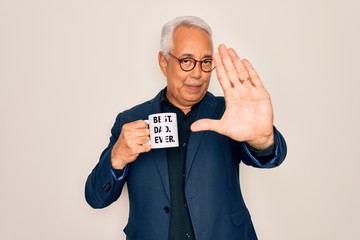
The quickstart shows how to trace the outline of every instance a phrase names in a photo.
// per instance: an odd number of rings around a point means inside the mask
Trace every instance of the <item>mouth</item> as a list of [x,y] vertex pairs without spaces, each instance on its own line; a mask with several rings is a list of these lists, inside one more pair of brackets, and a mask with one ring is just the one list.
[[188,92],[193,93],[197,93],[202,89],[202,85],[196,84],[184,84],[184,86]]

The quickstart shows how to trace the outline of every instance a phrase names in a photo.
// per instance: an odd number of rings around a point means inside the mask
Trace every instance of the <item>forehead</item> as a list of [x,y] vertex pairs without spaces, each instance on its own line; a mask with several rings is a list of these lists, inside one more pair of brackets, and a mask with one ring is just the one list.
[[212,42],[208,33],[203,30],[197,28],[184,26],[179,26],[175,31],[173,37],[173,42],[172,51],[176,54],[181,54],[202,55],[212,55],[213,48],[212,46]]

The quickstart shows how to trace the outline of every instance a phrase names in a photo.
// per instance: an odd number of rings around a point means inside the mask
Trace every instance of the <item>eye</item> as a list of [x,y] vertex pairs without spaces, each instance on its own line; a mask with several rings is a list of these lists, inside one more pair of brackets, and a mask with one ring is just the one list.
[[182,59],[180,60],[182,64],[189,65],[193,63],[194,61],[194,60],[187,58]]
[[206,59],[202,61],[204,63],[202,64],[208,65],[212,65],[212,60],[210,59]]

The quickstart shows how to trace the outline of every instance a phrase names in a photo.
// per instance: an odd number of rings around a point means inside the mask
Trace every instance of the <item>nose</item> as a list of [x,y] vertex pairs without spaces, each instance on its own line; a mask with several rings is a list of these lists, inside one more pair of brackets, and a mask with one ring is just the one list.
[[191,72],[191,76],[196,79],[202,78],[201,77],[203,72],[201,68],[201,63],[199,62],[198,61],[195,67]]

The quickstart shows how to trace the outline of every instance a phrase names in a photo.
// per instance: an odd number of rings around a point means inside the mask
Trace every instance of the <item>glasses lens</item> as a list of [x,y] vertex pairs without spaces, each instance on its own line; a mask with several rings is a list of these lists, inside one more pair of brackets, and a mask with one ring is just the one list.
[[180,61],[181,67],[183,70],[188,71],[193,69],[195,65],[195,60],[190,58],[184,58],[186,59],[181,59]]
[[212,71],[213,67],[213,63],[212,60],[208,59],[210,60],[203,60],[201,63],[201,67],[203,71],[208,72]]

